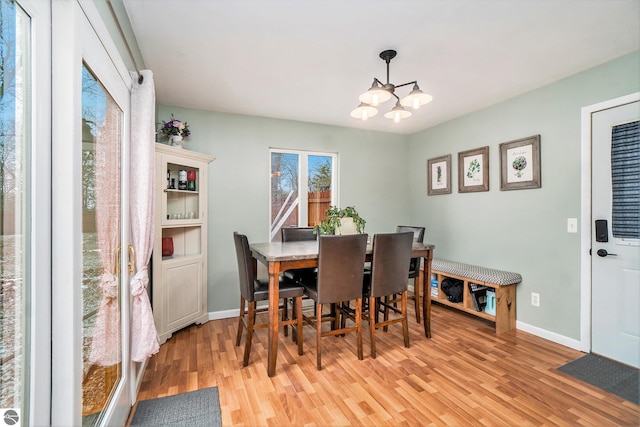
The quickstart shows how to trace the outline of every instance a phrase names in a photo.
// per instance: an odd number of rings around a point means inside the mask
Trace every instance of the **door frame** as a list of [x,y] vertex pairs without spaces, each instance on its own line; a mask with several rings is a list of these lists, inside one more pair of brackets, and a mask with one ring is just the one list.
[[[51,197],[51,257],[52,261],[51,284],[51,421],[51,425],[81,425],[82,397],[82,356],[80,351],[82,339],[82,318],[81,295],[78,284],[82,282],[81,229],[82,219],[80,194],[82,185],[80,152],[77,142],[81,140],[81,65],[86,62],[116,102],[125,104],[123,121],[122,172],[121,189],[123,196],[121,207],[122,213],[121,245],[125,249],[129,242],[128,216],[129,210],[127,192],[128,180],[131,77],[114,44],[95,4],[92,0],[51,1],[51,22],[52,78],[52,104]],[[120,267],[122,274],[121,308],[122,346],[122,378],[116,389],[117,403],[112,400],[106,409],[102,424],[126,419],[132,403],[132,365],[129,355],[129,309],[130,295],[126,256],[121,256]],[[87,47],[88,39],[101,46],[98,50]]]
[[592,239],[592,212],[591,208],[592,200],[592,118],[595,113],[627,104],[640,100],[640,91],[632,94],[619,97],[595,104],[583,107],[581,111],[581,222],[580,226],[581,240],[581,255],[580,259],[581,269],[581,296],[580,335],[579,350],[586,352],[591,352],[592,313],[591,309],[592,301],[592,282],[591,278],[592,258],[590,254]]

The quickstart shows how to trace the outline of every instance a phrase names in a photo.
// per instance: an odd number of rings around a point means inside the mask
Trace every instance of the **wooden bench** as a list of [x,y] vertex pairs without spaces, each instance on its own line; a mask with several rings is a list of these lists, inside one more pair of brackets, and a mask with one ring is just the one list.
[[[451,261],[433,258],[432,263],[432,274],[436,276],[438,281],[438,295],[431,297],[432,301],[455,308],[473,315],[495,322],[496,335],[516,328],[516,294],[515,285],[521,282],[522,278],[520,274]],[[474,300],[469,284],[483,286],[495,290],[495,314],[490,314],[483,310],[479,311]],[[442,289],[442,282],[446,277],[463,280],[463,301],[457,303],[449,301]]]

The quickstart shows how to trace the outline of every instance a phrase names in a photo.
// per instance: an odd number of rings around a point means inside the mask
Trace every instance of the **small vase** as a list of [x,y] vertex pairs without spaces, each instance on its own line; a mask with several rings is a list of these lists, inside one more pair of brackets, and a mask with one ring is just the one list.
[[337,229],[335,234],[342,235],[357,234],[357,228],[352,217],[344,217],[340,219],[340,223],[341,223],[340,227]]
[[175,147],[178,148],[183,148],[182,146],[183,136],[181,135],[171,135],[169,138],[170,145]]
[[162,256],[172,256],[174,252],[173,239],[170,237],[163,237],[162,240]]

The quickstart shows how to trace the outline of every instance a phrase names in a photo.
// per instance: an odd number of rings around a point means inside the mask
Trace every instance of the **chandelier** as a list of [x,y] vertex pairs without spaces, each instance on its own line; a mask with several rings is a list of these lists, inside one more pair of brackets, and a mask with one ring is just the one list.
[[[392,97],[396,97],[396,104],[392,109],[384,114],[386,118],[391,119],[396,123],[403,119],[410,117],[413,113],[404,107],[415,109],[432,101],[433,97],[423,92],[419,87],[416,81],[395,85],[389,82],[389,66],[390,62],[398,53],[394,50],[385,50],[378,55],[386,62],[387,74],[387,83],[383,84],[380,80],[374,78],[372,85],[367,91],[359,96],[360,105],[351,112],[352,117],[364,120],[374,116],[378,113],[378,105],[387,101]],[[395,89],[409,85],[414,85],[410,93],[401,99],[395,94]]]

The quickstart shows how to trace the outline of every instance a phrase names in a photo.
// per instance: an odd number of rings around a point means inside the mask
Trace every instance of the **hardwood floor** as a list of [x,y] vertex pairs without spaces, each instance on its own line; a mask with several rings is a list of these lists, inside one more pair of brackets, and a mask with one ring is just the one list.
[[579,357],[582,353],[520,331],[495,336],[493,323],[433,304],[432,339],[425,339],[422,325],[416,323],[412,307],[410,311],[410,349],[404,347],[400,325],[376,333],[377,359],[372,359],[369,353],[368,324],[364,332],[365,360],[359,361],[356,355],[355,335],[323,338],[323,370],[316,371],[315,330],[310,325],[304,328],[304,356],[297,356],[297,346],[281,330],[276,375],[272,378],[267,377],[267,329],[255,333],[249,367],[241,368],[244,340],[239,348],[234,346],[238,318],[211,321],[203,325],[189,327],[175,334],[148,363],[138,399],[145,400],[218,385],[223,425],[252,426],[327,426],[331,425],[406,426],[460,426],[464,425],[521,426],[553,425],[576,426],[640,425],[640,407],[607,392],[584,383],[556,370],[560,366]]

